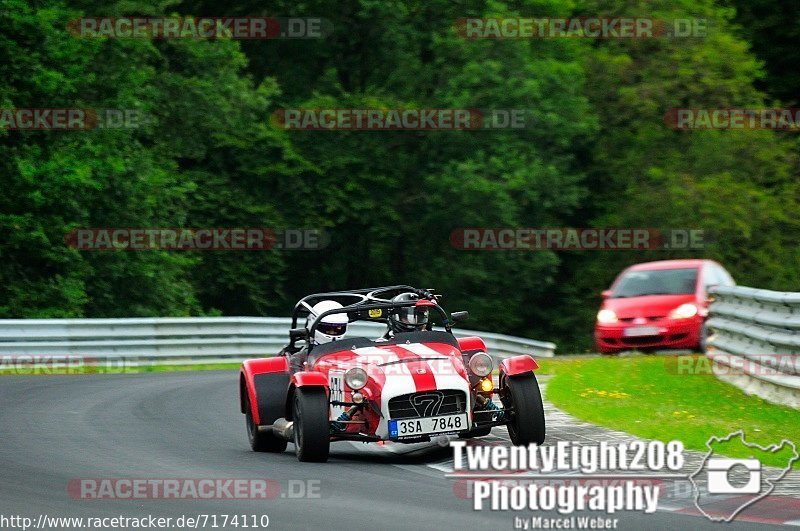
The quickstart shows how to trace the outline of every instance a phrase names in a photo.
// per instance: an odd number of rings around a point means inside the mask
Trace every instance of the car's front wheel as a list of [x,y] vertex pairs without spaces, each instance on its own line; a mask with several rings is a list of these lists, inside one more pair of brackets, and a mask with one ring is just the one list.
[[706,353],[708,350],[708,346],[709,330],[705,322],[701,325],[700,332],[699,343],[698,348],[700,353]]
[[506,392],[500,396],[505,408],[511,410],[507,426],[511,442],[516,445],[541,444],[545,441],[545,421],[543,403],[538,383],[534,373],[506,377]]
[[298,388],[294,395],[293,423],[294,441],[297,458],[302,462],[326,462],[329,456],[330,440],[329,415],[329,405],[327,395],[323,388]]

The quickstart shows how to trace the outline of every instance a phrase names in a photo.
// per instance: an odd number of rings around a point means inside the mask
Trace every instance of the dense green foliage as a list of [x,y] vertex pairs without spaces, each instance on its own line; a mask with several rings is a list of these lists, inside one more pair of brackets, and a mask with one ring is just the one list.
[[795,108],[800,102],[800,73],[796,67],[800,56],[800,26],[796,22],[800,16],[800,3],[777,0],[725,0],[725,4],[736,9],[735,22],[740,25],[743,35],[758,58],[764,61],[765,73],[755,85],[771,97]]
[[[563,350],[587,348],[599,294],[622,267],[643,260],[684,256],[665,252],[459,251],[450,246],[449,235],[458,227],[638,227],[706,229],[716,242],[693,255],[719,259],[743,285],[795,290],[800,267],[796,141],[792,133],[733,131],[672,132],[661,117],[671,107],[765,106],[798,90],[790,77],[765,100],[761,58],[774,78],[786,56],[769,45],[756,10],[738,12],[723,1],[532,0],[506,3],[368,0],[286,2],[235,1],[225,7],[224,16],[317,16],[331,20],[335,31],[324,39],[297,40],[91,39],[72,36],[66,22],[81,16],[222,15],[216,1],[186,0],[182,3],[0,0],[0,108],[71,107],[138,109],[147,119],[141,128],[87,131],[0,131],[0,167],[4,191],[0,199],[0,317],[179,315],[283,315],[297,297],[312,291],[404,282],[436,288],[446,294],[449,309],[469,309],[474,317],[469,326],[556,340]],[[207,252],[94,252],[69,249],[63,237],[75,227],[319,227],[328,230],[332,243],[323,251]],[[536,125],[520,130],[411,132],[281,130],[269,120],[274,110],[289,107],[529,108]],[[707,38],[588,41],[583,39],[465,40],[453,31],[456,18],[486,16],[581,16],[598,14],[664,18],[701,17],[712,21]],[[787,28],[786,51],[796,53]]]

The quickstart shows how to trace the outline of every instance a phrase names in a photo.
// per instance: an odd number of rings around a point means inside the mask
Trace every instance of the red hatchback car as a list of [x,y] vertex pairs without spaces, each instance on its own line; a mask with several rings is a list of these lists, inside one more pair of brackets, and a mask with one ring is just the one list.
[[700,259],[649,262],[632,266],[623,271],[616,279],[609,290],[602,292],[604,300],[598,313],[595,329],[596,348],[602,353],[613,353],[634,349],[649,351],[660,349],[695,349],[704,352],[707,334],[705,326],[709,302],[708,289],[718,285],[728,286],[736,285],[730,274],[717,262]]

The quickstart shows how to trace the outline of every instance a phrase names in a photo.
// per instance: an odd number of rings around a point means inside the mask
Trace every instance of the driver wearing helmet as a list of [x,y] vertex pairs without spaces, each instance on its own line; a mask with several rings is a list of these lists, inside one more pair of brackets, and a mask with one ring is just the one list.
[[[426,330],[429,320],[429,309],[425,307],[410,306],[408,307],[399,308],[389,316],[389,328],[384,338],[389,338],[398,333],[418,331]],[[416,293],[407,292],[395,296],[392,300],[393,303],[404,303],[417,301],[421,298]]]
[[[347,331],[348,318],[345,313],[338,313],[329,315],[323,317],[321,322],[317,323],[313,338],[310,339],[313,345],[319,345],[342,339]],[[314,305],[311,310],[306,322],[306,329],[309,330],[323,312],[344,308],[340,303],[330,300],[324,300]],[[290,355],[290,369],[292,374],[302,370],[308,357],[308,345],[297,352]]]

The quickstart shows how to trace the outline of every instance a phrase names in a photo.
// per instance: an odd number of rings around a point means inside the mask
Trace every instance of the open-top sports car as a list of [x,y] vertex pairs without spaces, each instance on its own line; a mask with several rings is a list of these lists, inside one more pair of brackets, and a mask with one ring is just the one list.
[[[545,421],[540,390],[533,371],[539,367],[534,359],[524,354],[501,360],[496,383],[493,377],[494,362],[480,337],[455,337],[451,330],[453,323],[467,319],[467,312],[446,313],[433,292],[402,285],[380,288],[316,294],[305,297],[294,308],[288,344],[277,356],[243,361],[240,377],[240,410],[245,416],[249,440],[253,451],[283,452],[292,440],[300,461],[327,461],[331,441],[393,441],[405,443],[423,442],[440,435],[471,437],[487,435],[493,426],[506,425],[512,442],[517,445],[541,444],[545,437]],[[415,312],[432,316],[413,331],[392,333],[391,325],[383,338],[345,337],[319,345],[315,339],[324,322],[340,322],[371,321],[390,325],[393,318]],[[314,315],[321,301],[335,301],[330,310]],[[443,329],[433,331],[433,320]],[[293,362],[301,355],[302,365]]]

